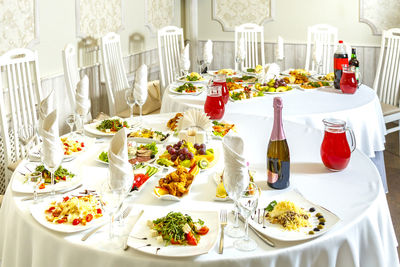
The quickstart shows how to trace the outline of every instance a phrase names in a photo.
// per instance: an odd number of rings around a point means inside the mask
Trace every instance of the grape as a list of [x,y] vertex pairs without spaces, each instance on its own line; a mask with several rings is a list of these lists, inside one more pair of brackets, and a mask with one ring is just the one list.
[[165,148],[168,150],[173,147],[171,146],[173,145],[169,145]]
[[272,87],[277,88],[279,87],[278,84],[276,84]]
[[200,148],[206,150],[206,145],[204,143],[200,145]]
[[182,154],[179,156],[180,161],[181,160],[182,161],[186,159],[186,155]]
[[176,154],[176,150],[175,149],[171,147],[168,151],[170,153],[168,154],[174,155],[172,154]]
[[175,144],[173,147],[175,150],[179,150],[181,148],[179,146]]
[[192,152],[190,152],[187,154],[187,158],[191,160],[191,158],[192,160],[194,156]]
[[198,150],[198,153],[201,155],[205,155],[206,153],[206,149],[204,148],[200,148],[202,149]]
[[181,149],[182,154],[188,154],[189,152],[188,148],[184,147],[185,148]]
[[180,147],[182,146],[183,142],[182,141],[178,141],[176,145]]
[[175,154],[171,156],[171,161],[175,161],[177,159],[177,155]]
[[194,146],[195,149],[197,150],[199,146],[199,144],[195,143]]

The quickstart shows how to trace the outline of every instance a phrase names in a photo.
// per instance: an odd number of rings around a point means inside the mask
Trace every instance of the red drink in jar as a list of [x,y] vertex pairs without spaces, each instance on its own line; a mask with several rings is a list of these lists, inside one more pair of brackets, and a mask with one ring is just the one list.
[[209,86],[208,89],[207,97],[204,106],[204,110],[207,115],[213,120],[217,120],[222,119],[223,116],[225,111],[225,107],[221,94],[221,86]]
[[357,88],[357,81],[354,69],[347,65],[343,65],[342,68],[342,76],[340,82],[340,89],[341,89],[343,93],[350,94],[354,94]]
[[221,86],[221,92],[222,98],[224,102],[224,104],[228,104],[227,103],[229,99],[229,91],[227,88],[226,79],[226,75],[224,74],[218,74],[216,78],[213,81],[213,85],[216,86]]

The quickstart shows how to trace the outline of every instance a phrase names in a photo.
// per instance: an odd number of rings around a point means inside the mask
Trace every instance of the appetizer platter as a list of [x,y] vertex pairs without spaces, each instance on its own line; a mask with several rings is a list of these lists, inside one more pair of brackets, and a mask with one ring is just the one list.
[[227,78],[226,81],[226,83],[228,91],[231,91],[241,89],[243,88],[243,84],[241,83],[234,82],[231,78]]
[[309,82],[309,77],[303,74],[297,74],[295,75],[286,76],[282,78],[283,80],[286,84],[295,85],[302,84],[308,82]]
[[91,195],[84,195],[80,196],[65,196],[56,201],[45,201],[30,207],[30,211],[35,220],[45,227],[52,230],[65,233],[70,233],[82,231],[105,223],[107,218],[103,213],[102,205],[97,196]]
[[316,82],[311,82],[305,83],[300,85],[299,89],[306,91],[322,88],[326,87],[330,87],[332,85],[328,82],[320,81],[314,81]]
[[261,211],[259,216],[263,216],[262,223],[258,223],[257,214],[255,220],[249,220],[249,223],[259,232],[278,240],[287,241],[297,241],[310,239],[322,235],[331,229],[340,220],[338,216],[323,207],[313,203],[308,200],[295,190],[293,190],[269,198],[259,203],[258,207],[259,207]]
[[[17,169],[17,171],[12,183],[12,189],[14,192],[25,193],[33,193],[33,188],[28,182],[28,175],[33,172],[36,171],[42,172],[43,183],[38,186],[38,193],[47,193],[51,191],[51,174],[43,165],[39,164],[29,164],[24,166],[23,172]],[[55,190],[61,190],[73,187],[81,182],[82,177],[74,174],[72,170],[74,169],[72,164],[68,164],[68,167],[61,166],[56,170],[55,175]]]
[[127,136],[129,140],[132,140],[141,143],[147,143],[154,142],[158,144],[162,144],[166,142],[170,135],[170,133],[158,131],[150,129],[143,128],[136,131],[130,132]]
[[96,122],[89,124],[84,125],[84,130],[93,135],[98,136],[112,136],[122,128],[131,128],[136,126],[134,125],[129,125],[127,121],[118,117],[112,117],[114,118],[106,119],[100,122]]
[[308,71],[304,69],[289,69],[282,72],[280,73],[283,75],[289,76],[291,75],[295,76],[298,75],[302,75],[309,76],[317,74],[316,71]]
[[246,86],[242,90],[238,90],[230,91],[229,93],[229,97],[230,101],[234,101],[232,102],[243,100],[264,96],[264,93],[261,91],[254,91],[250,89],[250,88]]
[[156,166],[154,166],[149,164],[141,163],[140,163],[133,166],[133,170],[134,178],[132,186],[131,193],[135,191],[140,192],[144,186],[150,178],[158,173],[160,169]]
[[218,70],[211,70],[207,72],[209,75],[213,75],[214,76],[220,74],[224,74],[228,77],[231,77],[237,75],[236,71],[235,71],[232,69],[222,69]]
[[[225,188],[223,179],[224,177],[224,172],[222,169],[211,174],[211,180],[213,180],[217,186],[214,200],[219,201],[226,201],[230,200],[230,199]],[[256,173],[256,171],[254,170],[248,170],[248,173],[250,182],[254,182],[254,177]]]
[[198,73],[197,72],[193,72],[186,76],[183,76],[179,78],[178,79],[179,82],[184,82],[184,83],[188,82],[193,83],[203,83],[207,81],[205,78]]
[[253,84],[259,80],[254,76],[248,75],[244,75],[240,77],[234,77],[230,78],[233,82],[242,83]]
[[333,83],[334,79],[334,73],[332,72],[330,73],[329,73],[325,75],[314,75],[311,77],[317,81],[321,81]]
[[199,255],[207,253],[213,248],[217,240],[219,224],[218,211],[166,211],[160,208],[146,209],[143,214],[137,222],[129,235],[127,244],[134,249],[152,255],[158,255],[166,257],[185,257]]
[[176,115],[167,122],[167,128],[173,131],[175,131],[177,127],[178,120],[184,116],[184,114],[182,113],[176,113]]
[[226,122],[219,122],[214,120],[212,123],[213,123],[213,127],[212,125],[213,131],[213,136],[218,138],[222,138],[232,130],[232,131],[236,131],[235,125],[234,124],[230,124]]
[[263,68],[264,67],[260,65],[256,65],[256,67],[254,68],[247,68],[245,72],[245,73],[252,74],[260,74],[262,72]]
[[170,92],[175,94],[184,95],[198,95],[202,93],[205,89],[205,87],[203,86],[196,86],[189,82],[187,82],[182,85],[176,87],[174,86],[170,86],[169,89]]
[[254,88],[260,92],[261,92],[269,94],[277,94],[282,93],[289,92],[293,89],[291,86],[287,85],[285,81],[282,79],[272,79],[266,83],[262,84],[258,83],[255,84]]

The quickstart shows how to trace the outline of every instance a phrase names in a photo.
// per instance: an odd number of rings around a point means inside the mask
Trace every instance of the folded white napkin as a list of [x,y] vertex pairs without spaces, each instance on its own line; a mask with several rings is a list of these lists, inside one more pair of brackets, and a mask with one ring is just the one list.
[[185,110],[183,117],[180,118],[177,123],[177,130],[179,131],[187,129],[191,127],[198,127],[206,131],[212,131],[212,125],[211,121],[207,115],[204,111],[197,109],[191,109],[186,111]]
[[148,88],[147,83],[148,85],[147,73],[148,73],[147,69],[147,65],[143,64],[139,68],[136,72],[135,77],[134,94],[135,100],[138,104],[142,104],[142,105],[146,102],[148,94]]
[[39,133],[43,139],[42,150],[41,152],[44,156],[43,161],[46,166],[50,168],[54,168],[58,167],[61,162],[64,155],[63,154],[62,144],[59,135],[58,121],[57,110],[53,110],[50,114],[45,117],[42,124],[39,129]]
[[278,36],[278,43],[277,47],[276,56],[277,60],[283,60],[284,58],[284,42],[282,37],[280,36]]
[[76,97],[76,111],[79,115],[83,116],[87,115],[91,105],[89,97],[89,81],[87,75],[83,75],[85,76],[77,83],[76,94],[75,99]]
[[39,126],[40,128],[45,118],[55,109],[54,104],[55,104],[54,93],[54,89],[52,89],[48,96],[40,102],[39,109]]
[[212,53],[213,44],[211,40],[208,40],[205,44],[203,50],[203,59],[205,63],[210,64],[212,64],[211,63],[213,59],[213,51]]
[[243,140],[240,136],[234,135],[226,135],[223,140],[224,162],[225,166],[224,173],[223,177],[224,185],[230,197],[235,198],[235,195],[237,195],[247,187],[249,183],[248,167],[244,155],[244,144]]
[[181,50],[180,59],[180,65],[181,69],[185,71],[189,71],[190,65],[190,60],[189,49],[190,45],[188,44]]
[[316,64],[320,63],[322,60],[323,49],[323,45],[321,41],[317,39],[317,40],[314,41],[313,54],[313,59],[315,63]]
[[242,36],[239,40],[237,51],[237,53],[236,57],[237,57],[242,60],[244,60],[246,56],[246,51],[244,38]]
[[111,141],[108,153],[109,164],[110,176],[110,181],[109,186],[114,190],[123,190],[127,192],[132,184],[133,182],[133,172],[132,167],[128,160],[127,134],[126,129],[122,127],[114,136]]
[[265,68],[265,79],[267,82],[272,79],[279,76],[280,72],[280,68],[278,64],[274,63],[269,63],[271,64],[267,64]]

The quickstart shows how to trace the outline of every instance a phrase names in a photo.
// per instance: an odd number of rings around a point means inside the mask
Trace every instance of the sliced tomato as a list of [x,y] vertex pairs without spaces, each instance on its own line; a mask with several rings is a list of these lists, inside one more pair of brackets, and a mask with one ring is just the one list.
[[181,243],[178,241],[173,240],[175,239],[171,239],[170,243],[171,241],[171,244],[179,245]]
[[88,214],[86,217],[86,221],[89,222],[93,219],[93,215],[92,214]]
[[72,225],[77,225],[82,221],[78,218],[77,218],[73,220]]
[[84,142],[81,142],[81,147],[85,147]]
[[62,219],[57,220],[57,223],[61,224],[66,222],[66,218],[65,220],[64,218]]
[[193,234],[192,232],[188,232],[190,233],[186,234],[186,238],[188,242],[189,245],[196,246],[198,244],[197,240]]
[[64,196],[63,202],[65,202],[69,200],[69,197],[67,195],[65,198]]
[[47,210],[47,212],[51,212],[56,208],[54,207],[55,206],[51,207]]
[[207,234],[209,232],[209,228],[206,226],[204,226],[197,231],[198,234],[203,235]]
[[102,211],[99,207],[97,210],[97,214],[102,214]]
[[45,184],[43,182],[41,185],[40,183],[39,189],[44,189],[45,188]]

